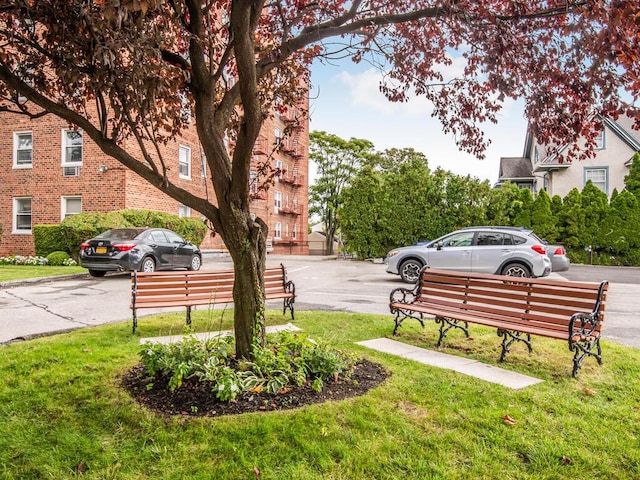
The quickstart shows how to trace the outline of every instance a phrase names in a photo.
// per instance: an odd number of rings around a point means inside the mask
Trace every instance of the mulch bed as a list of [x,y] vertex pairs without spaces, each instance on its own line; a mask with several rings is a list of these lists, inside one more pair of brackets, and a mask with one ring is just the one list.
[[276,394],[247,392],[239,396],[233,402],[222,402],[216,399],[209,384],[195,379],[186,379],[180,388],[170,393],[168,386],[168,378],[157,378],[153,380],[153,387],[148,390],[147,385],[151,383],[142,366],[138,365],[125,374],[122,379],[122,385],[134,399],[146,407],[162,415],[206,416],[213,417],[251,412],[282,410],[297,408],[307,405],[359,396],[381,384],[391,374],[381,365],[362,358],[356,365],[350,378],[326,382],[321,392],[315,392],[309,384],[299,387],[292,387],[285,392]]

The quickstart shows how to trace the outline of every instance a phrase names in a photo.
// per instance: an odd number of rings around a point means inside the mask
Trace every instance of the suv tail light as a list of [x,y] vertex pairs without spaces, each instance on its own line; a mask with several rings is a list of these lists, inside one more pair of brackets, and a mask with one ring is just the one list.
[[116,244],[112,245],[112,248],[120,251],[123,252],[131,250],[138,245],[135,243],[122,243],[120,244]]
[[86,249],[90,247],[90,244],[88,242],[84,242],[81,244],[80,251],[84,251]]
[[546,255],[546,250],[544,246],[540,245],[534,245],[530,248],[538,253],[544,255]]
[[566,255],[566,253],[563,247],[559,247],[555,249],[554,255]]

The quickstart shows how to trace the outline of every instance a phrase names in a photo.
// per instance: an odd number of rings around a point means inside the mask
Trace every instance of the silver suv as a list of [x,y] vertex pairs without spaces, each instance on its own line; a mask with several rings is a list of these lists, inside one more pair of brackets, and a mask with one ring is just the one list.
[[390,251],[385,259],[386,271],[393,274],[399,274],[404,282],[413,283],[417,281],[421,268],[426,265],[436,269],[463,271],[524,277],[545,277],[551,272],[551,261],[547,253],[545,243],[530,230],[514,227],[470,227],[455,231],[433,241],[395,249]]

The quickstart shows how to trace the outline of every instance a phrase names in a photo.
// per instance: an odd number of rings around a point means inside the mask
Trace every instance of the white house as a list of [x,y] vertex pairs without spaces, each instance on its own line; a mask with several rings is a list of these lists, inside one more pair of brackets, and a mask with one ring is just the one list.
[[[562,146],[557,151],[553,148],[537,143],[535,138],[528,131],[522,157],[501,157],[498,186],[508,181],[518,184],[522,188],[528,188],[535,192],[545,189],[550,196],[558,195],[564,198],[574,187],[581,191],[588,179],[610,196],[615,188],[620,192],[624,187],[624,177],[628,174],[632,159],[635,153],[640,151],[640,131],[631,129],[634,120],[622,115],[617,121],[606,118],[602,119],[604,128],[596,140],[595,157],[584,160],[567,161],[566,157],[569,145]],[[558,156],[565,153],[565,160],[561,163]]]

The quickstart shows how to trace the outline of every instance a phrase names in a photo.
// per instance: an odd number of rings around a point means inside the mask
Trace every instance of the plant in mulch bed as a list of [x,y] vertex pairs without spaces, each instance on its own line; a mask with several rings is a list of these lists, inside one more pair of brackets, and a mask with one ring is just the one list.
[[268,337],[266,347],[256,347],[253,361],[239,361],[234,357],[233,337],[218,337],[201,341],[191,336],[186,336],[179,342],[169,344],[147,343],[140,350],[141,363],[124,376],[123,385],[140,402],[150,408],[165,413],[175,413],[187,415],[217,415],[289,408],[362,394],[382,382],[389,375],[382,366],[366,361],[309,338],[306,334],[282,332]]

